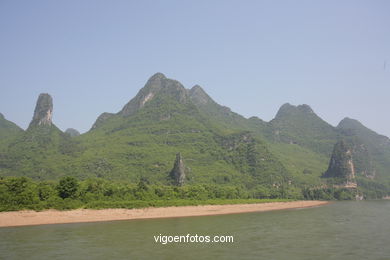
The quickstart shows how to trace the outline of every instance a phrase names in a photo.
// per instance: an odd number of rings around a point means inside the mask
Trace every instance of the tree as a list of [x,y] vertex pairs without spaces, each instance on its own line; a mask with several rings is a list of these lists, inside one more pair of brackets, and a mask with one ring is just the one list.
[[42,182],[37,185],[37,189],[39,198],[41,201],[45,201],[49,199],[54,193],[55,195],[55,191],[54,187],[47,182]]
[[24,206],[33,204],[38,202],[38,197],[36,193],[36,188],[34,184],[31,180],[25,177],[12,177],[4,181],[7,188],[6,192],[8,204],[12,205],[18,209]]
[[64,199],[67,198],[75,198],[79,187],[79,184],[76,178],[69,176],[65,176],[67,177],[64,177],[60,180],[58,185],[57,188],[60,197]]

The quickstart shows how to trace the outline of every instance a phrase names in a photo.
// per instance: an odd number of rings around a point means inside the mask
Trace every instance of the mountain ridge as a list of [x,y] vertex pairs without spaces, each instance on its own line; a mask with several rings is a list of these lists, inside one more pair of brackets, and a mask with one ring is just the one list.
[[[232,184],[254,189],[259,186],[292,188],[304,185],[321,185],[323,181],[322,177],[329,167],[338,144],[342,139],[356,140],[354,151],[357,159],[354,164],[368,174],[359,174],[358,178],[367,178],[371,181],[390,181],[390,147],[387,137],[380,136],[357,121],[347,118],[334,127],[317,115],[309,105],[304,104],[296,106],[286,103],[281,106],[273,120],[266,122],[257,117],[246,118],[215,102],[200,85],[187,89],[177,80],[170,79],[160,72],[151,76],[137,94],[116,113],[103,113],[97,118],[90,131],[73,137],[60,131],[52,122],[53,102],[51,96],[46,93],[40,94],[29,128],[6,145],[1,145],[0,162],[0,176],[15,173],[36,178],[50,179],[69,174],[83,178],[97,177],[111,179],[126,179],[135,182],[142,177],[153,183],[169,183],[169,173],[176,155],[180,153],[185,159],[185,164],[190,169],[186,175],[186,182],[190,185],[198,183]],[[0,116],[0,122],[5,119]]]

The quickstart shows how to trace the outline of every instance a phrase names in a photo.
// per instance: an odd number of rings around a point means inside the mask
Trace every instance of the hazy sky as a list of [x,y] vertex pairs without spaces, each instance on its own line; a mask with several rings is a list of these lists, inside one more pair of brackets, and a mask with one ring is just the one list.
[[8,119],[26,129],[31,119],[38,94],[44,92],[50,93],[54,100],[54,123],[63,130],[71,126],[84,133],[89,129],[99,114],[103,112],[117,112],[134,96],[152,74],[160,72],[183,83],[188,88],[200,84],[214,100],[247,117],[257,116],[267,121],[272,119],[281,105],[287,102],[295,105],[304,103],[309,104],[318,115],[335,126],[345,116],[357,119],[375,131],[390,137],[390,1],[270,1],[201,1],[197,0],[189,1],[85,1],[34,1],[0,0],[0,111]]

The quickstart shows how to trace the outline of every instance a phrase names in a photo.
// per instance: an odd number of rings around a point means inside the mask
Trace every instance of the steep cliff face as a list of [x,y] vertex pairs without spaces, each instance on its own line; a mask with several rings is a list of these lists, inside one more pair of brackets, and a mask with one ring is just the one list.
[[375,165],[375,169],[371,170],[366,170],[365,176],[371,178],[375,178],[381,181],[386,181],[390,178],[389,174],[390,164],[390,139],[387,137],[379,134],[367,128],[363,124],[356,120],[348,118],[344,118],[339,124],[337,128],[343,135],[348,136],[353,136],[359,139],[360,143],[357,147],[357,152],[361,154],[362,161],[363,165],[369,165],[368,159],[364,159],[364,155],[369,155],[370,159],[369,161],[371,165]]
[[185,172],[185,166],[182,158],[180,153],[179,152],[176,156],[176,159],[174,163],[174,166],[170,173],[170,177],[174,180],[174,184],[180,186],[182,186],[185,182],[186,175]]
[[43,93],[39,95],[34,112],[33,118],[29,126],[29,128],[33,127],[34,126],[51,126],[52,124],[53,101],[51,96],[47,93]]
[[361,176],[373,179],[375,176],[375,172],[370,155],[365,145],[359,142],[355,139],[343,139],[335,144],[328,168],[322,177],[329,178],[335,178],[339,180],[339,182],[347,186],[356,186],[356,177]]
[[355,167],[353,161],[352,152],[352,148],[346,141],[342,140],[335,144],[333,151],[332,156],[330,160],[328,169],[324,174],[324,178],[336,178],[340,179],[340,182],[346,185],[356,184],[355,177]]
[[53,179],[59,176],[69,174],[69,168],[75,169],[69,166],[73,159],[80,155],[80,150],[77,142],[73,140],[68,134],[65,134],[59,129],[55,125],[52,121],[53,101],[49,94],[41,94],[38,98],[31,123],[26,131],[23,131],[17,136],[7,145],[6,150],[2,155],[0,150],[0,174],[7,175],[26,176],[38,179]]

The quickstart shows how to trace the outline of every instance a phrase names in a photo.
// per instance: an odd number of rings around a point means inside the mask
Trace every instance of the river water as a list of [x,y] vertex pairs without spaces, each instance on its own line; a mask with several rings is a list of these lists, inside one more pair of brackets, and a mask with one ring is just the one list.
[[[336,202],[329,205],[314,208],[228,215],[148,220],[139,220],[73,224],[66,224],[5,228],[0,228],[0,259],[185,259],[300,259],[338,259],[342,260],[355,259],[390,259],[390,201],[354,201],[352,202]],[[233,236],[234,243],[171,243],[163,244],[155,241],[154,236],[174,235],[208,236]]]

